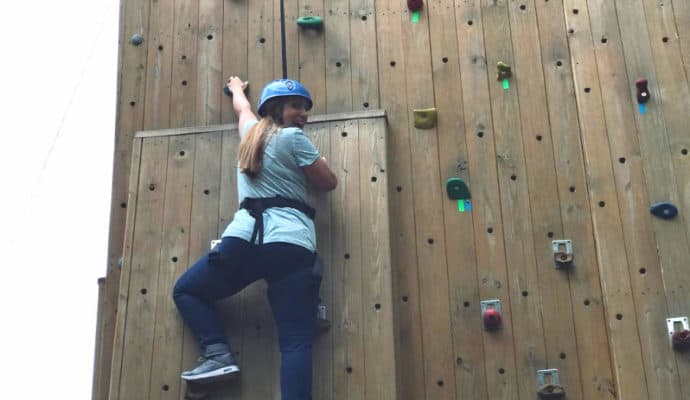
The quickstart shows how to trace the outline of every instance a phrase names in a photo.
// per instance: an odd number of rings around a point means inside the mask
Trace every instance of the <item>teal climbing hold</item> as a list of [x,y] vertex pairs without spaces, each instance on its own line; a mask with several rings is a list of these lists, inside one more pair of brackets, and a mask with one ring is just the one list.
[[323,24],[323,18],[319,16],[302,16],[297,19],[297,24],[302,27],[307,28],[320,28]]
[[446,188],[448,196],[451,200],[466,200],[471,198],[471,194],[467,185],[462,179],[456,177],[452,177],[447,180],[446,184]]

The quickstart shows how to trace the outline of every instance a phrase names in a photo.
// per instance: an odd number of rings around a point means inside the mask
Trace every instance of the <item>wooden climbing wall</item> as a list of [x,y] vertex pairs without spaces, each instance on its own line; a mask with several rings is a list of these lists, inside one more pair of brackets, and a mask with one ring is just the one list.
[[[235,124],[199,128],[141,131],[134,142],[128,216],[109,394],[109,399],[180,398],[186,393],[206,394],[208,399],[278,399],[280,359],[276,331],[267,299],[265,282],[259,282],[220,304],[219,309],[227,323],[227,336],[241,368],[238,378],[230,382],[191,388],[189,393],[179,377],[181,371],[193,368],[200,350],[190,331],[185,328],[171,297],[173,285],[186,268],[207,251],[212,240],[217,239],[237,207],[235,163],[239,138]],[[312,194],[312,202],[317,210],[316,224],[319,231],[318,250],[326,269],[320,295],[331,328],[321,328],[315,342],[314,386],[316,398],[396,399],[392,296],[387,189],[385,117],[382,112],[332,114],[308,125],[311,138],[331,164],[338,167],[339,186],[334,192]]]
[[[285,0],[287,76],[303,81],[314,95],[314,115],[383,108],[387,115],[388,192],[398,399],[537,399],[537,370],[557,369],[568,399],[690,399],[690,357],[670,349],[665,318],[690,315],[690,130],[690,2],[683,0],[427,0],[416,21],[403,0]],[[102,288],[94,398],[107,398],[119,275],[117,261],[122,252],[132,140],[135,131],[234,122],[230,102],[219,89],[229,74],[246,77],[252,86],[248,94],[254,105],[262,84],[281,75],[279,1],[213,0],[188,1],[122,0],[118,112],[108,274]],[[472,193],[471,210],[462,211],[445,195],[445,181],[453,176],[466,180]],[[502,329],[491,333],[482,328],[480,301],[499,298],[503,313]],[[569,270],[555,270],[550,241],[569,238],[574,245],[574,267]],[[437,107],[438,125],[429,131],[414,128],[412,109]],[[664,200],[675,204],[680,214],[668,221],[649,215],[650,205]],[[300,30],[294,22],[301,15],[324,16],[324,30]],[[652,99],[642,109],[637,103],[636,80],[646,78]],[[496,78],[498,61],[511,65],[513,74],[506,87]],[[128,39],[137,32],[145,37],[144,45],[133,46]],[[360,398],[352,393],[336,392],[331,398]]]

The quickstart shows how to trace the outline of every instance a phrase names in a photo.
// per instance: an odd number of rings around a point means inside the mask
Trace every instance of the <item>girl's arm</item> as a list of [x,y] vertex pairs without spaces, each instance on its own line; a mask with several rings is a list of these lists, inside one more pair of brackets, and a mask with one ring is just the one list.
[[258,119],[251,109],[251,106],[244,93],[244,91],[248,85],[248,82],[243,82],[239,77],[231,76],[228,80],[226,84],[232,93],[232,97],[233,109],[238,117],[238,131],[240,132],[244,128],[245,122],[252,120],[258,120]]

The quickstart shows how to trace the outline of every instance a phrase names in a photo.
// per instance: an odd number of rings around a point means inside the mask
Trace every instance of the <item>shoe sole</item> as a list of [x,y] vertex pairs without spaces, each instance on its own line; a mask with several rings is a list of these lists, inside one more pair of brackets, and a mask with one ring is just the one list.
[[199,374],[192,376],[180,376],[183,380],[192,382],[211,381],[226,379],[230,378],[237,374],[241,370],[236,366],[229,366],[218,369],[201,374]]

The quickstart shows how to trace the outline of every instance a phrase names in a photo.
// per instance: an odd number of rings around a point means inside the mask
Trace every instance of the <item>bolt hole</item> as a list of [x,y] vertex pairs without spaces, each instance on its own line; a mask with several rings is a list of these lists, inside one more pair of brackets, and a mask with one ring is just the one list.
[[461,365],[463,363],[463,359],[460,357],[459,356],[456,360],[456,364]]
[[443,57],[442,60],[443,63],[447,63],[448,62],[448,58],[447,57]]
[[208,195],[210,194],[210,190],[206,189],[203,191],[204,195]]
[[623,319],[623,315],[619,313],[616,314],[616,319],[620,321],[621,320]]
[[478,137],[481,138],[484,136],[484,132],[483,131],[479,131],[477,134]]
[[403,302],[408,302],[409,299],[408,296],[403,296],[402,299]]
[[121,204],[120,202],[120,207],[124,209],[127,207],[127,203],[123,202]]
[[554,234],[553,232],[548,232],[547,235],[548,238],[553,238]]
[[526,5],[523,4],[518,7],[522,10],[526,10]]
[[536,135],[536,140],[538,141],[542,141],[542,137],[543,139],[542,135]]
[[350,259],[350,255],[349,253],[345,253],[344,256],[345,259]]
[[162,386],[162,390],[164,391],[168,391],[169,390],[169,386],[166,384]]
[[130,101],[129,105],[132,107],[134,107],[136,104],[136,102],[134,101]]
[[396,186],[396,190],[397,192],[401,192],[403,190],[401,186]]
[[557,67],[561,67],[563,65],[562,60],[561,62],[560,60],[556,62]]
[[207,40],[211,40],[213,39],[213,35],[212,34],[208,34],[210,35],[207,35]]
[[468,20],[467,23],[470,27],[471,26],[473,25],[473,20]]
[[579,10],[577,9],[573,9],[573,14],[577,15],[578,13],[579,15]]
[[599,201],[598,205],[602,208],[605,207],[606,204],[605,201]]
[[527,297],[528,295],[528,291],[524,290],[526,291],[522,291],[522,293],[521,293],[523,297]]
[[155,184],[151,183],[153,184],[150,184],[148,188],[149,188],[150,191],[154,191],[155,189]]
[[395,61],[390,61],[390,63],[389,63],[391,67],[395,67],[396,63]]
[[568,33],[570,34],[574,34],[574,30],[575,29],[571,28],[569,30],[568,28]]
[[184,150],[182,150],[178,152],[179,156],[185,156],[185,154],[186,154]]
[[163,45],[159,45],[158,48],[159,51],[162,51],[164,49]]
[[375,176],[371,177],[371,182],[377,182],[377,178],[378,177]]
[[186,60],[187,56],[185,55],[181,55],[181,60]]
[[487,230],[488,233],[491,234],[492,234],[494,230],[493,229],[492,227],[489,227]]
[[445,384],[444,383],[442,380],[438,380],[437,383],[438,386],[441,387]]
[[591,303],[589,299],[585,299],[584,301],[584,305],[587,306],[589,306]]
[[601,39],[601,43],[603,44],[607,44],[608,40],[606,37],[602,37]]
[[570,186],[569,189],[570,192],[573,193],[577,190],[576,189],[574,186]]
[[146,288],[142,288],[140,291],[140,292],[142,295],[146,295],[147,294],[147,290]]
[[688,149],[685,148],[681,150],[681,154],[684,155],[688,155]]
[[348,133],[346,131],[342,131],[344,132],[341,132],[341,137],[347,137]]
[[663,37],[662,40],[663,43],[667,43],[669,40],[669,38],[667,37]]
[[468,301],[464,301],[463,304],[464,307],[466,308],[470,306],[470,302]]
[[367,16],[365,15],[361,17],[362,22],[363,21],[367,21]]
[[172,262],[176,262],[178,261],[178,257],[175,256],[174,255],[171,259]]
[[639,273],[642,275],[646,274],[647,270],[646,272],[646,268],[640,268]]
[[352,367],[346,367],[346,372],[349,374],[353,373],[352,372]]
[[559,355],[560,358],[562,359],[566,359],[566,353],[562,352]]
[[185,80],[184,80],[180,83],[184,86],[188,85],[187,84],[187,81]]
[[620,164],[625,164],[626,160],[626,158],[624,157],[620,157],[618,160]]
[[342,65],[342,63],[340,62],[336,62],[336,67],[341,67]]
[[498,370],[499,374],[503,374],[505,373],[505,369],[503,368],[501,368]]
[[264,44],[266,41],[266,39],[264,38],[260,38],[259,41],[259,43]]
[[513,175],[511,175],[510,179],[514,181],[518,178],[517,177],[514,173]]
[[434,239],[432,238],[428,238],[427,241],[428,244],[432,244],[434,243]]
[[364,102],[363,104],[364,108],[368,108],[369,107],[369,103],[368,102]]
[[380,310],[381,308],[381,304],[377,303],[374,305],[374,307],[376,310]]
[[589,93],[591,92],[591,88],[587,87],[585,87],[584,90],[585,93]]

